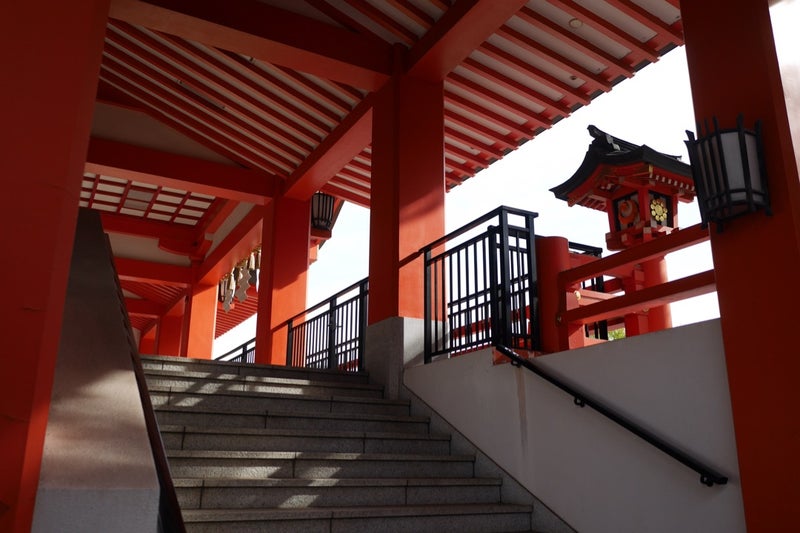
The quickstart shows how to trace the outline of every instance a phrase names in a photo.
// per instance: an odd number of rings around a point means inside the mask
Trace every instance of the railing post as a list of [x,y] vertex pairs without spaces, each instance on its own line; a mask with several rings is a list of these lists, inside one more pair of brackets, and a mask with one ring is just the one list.
[[359,321],[358,328],[359,334],[358,339],[358,350],[357,371],[364,371],[364,358],[366,339],[366,334],[368,310],[368,290],[369,283],[367,278],[360,284],[359,299]]
[[502,324],[500,318],[500,296],[499,292],[501,286],[498,282],[498,267],[496,259],[498,252],[497,238],[500,233],[495,225],[487,227],[488,241],[488,253],[484,260],[488,261],[489,277],[489,287],[487,287],[489,296],[491,336],[493,345],[503,344],[499,341],[501,340],[500,330]]
[[509,345],[512,337],[511,291],[510,282],[509,243],[508,213],[504,208],[500,212],[500,228],[499,235],[501,240],[499,249],[500,257],[500,273],[501,292],[499,296],[500,304],[501,314],[502,337],[499,337],[500,342],[505,345]]
[[432,346],[432,339],[431,292],[431,248],[424,248],[424,273],[423,288],[424,294],[423,298],[424,312],[423,318],[424,322],[424,363],[427,364],[431,362]]
[[289,367],[293,366],[293,362],[292,357],[294,341],[293,328],[293,320],[290,319],[287,324],[287,341],[286,362],[286,366]]
[[328,318],[328,370],[336,370],[338,365],[336,354],[336,330],[337,326],[336,321],[337,297],[334,297],[330,300]]
[[538,276],[536,258],[536,239],[534,227],[534,219],[538,216],[534,213],[528,213],[526,218],[528,263],[528,281],[529,303],[529,325],[530,331],[528,336],[530,344],[531,350],[540,350],[540,337],[538,295]]

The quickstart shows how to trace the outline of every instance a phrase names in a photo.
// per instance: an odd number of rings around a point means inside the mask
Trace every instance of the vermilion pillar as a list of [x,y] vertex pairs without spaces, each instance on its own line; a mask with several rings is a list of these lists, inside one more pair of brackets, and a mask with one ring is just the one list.
[[185,357],[204,359],[210,359],[212,355],[217,306],[217,292],[218,288],[215,284],[211,286],[193,285],[190,289],[187,302],[184,326],[184,334],[181,340],[181,355]]
[[[800,99],[797,84],[791,94],[784,93],[774,47],[767,0],[708,0],[681,2],[687,53],[696,118],[701,121],[716,116],[722,128],[734,128],[737,115],[743,112],[747,126],[761,119],[773,214],[772,218],[758,212],[727,223],[723,233],[710,232],[713,255],[748,532],[785,531],[800,522],[800,422],[795,397],[800,383],[800,360],[796,336],[800,293],[797,277],[800,266],[800,182],[797,169],[798,139],[791,139],[785,100]],[[792,51],[795,62],[798,58],[796,49]]]
[[[157,341],[157,353],[160,355],[168,355],[177,356],[181,355],[182,337],[184,326],[184,321],[182,311],[178,312],[171,310],[160,319]],[[180,309],[183,309],[183,302],[181,302]]]
[[370,285],[369,324],[394,316],[418,318],[423,317],[423,259],[416,254],[421,248],[444,234],[444,119],[443,84],[397,75],[377,94],[373,115],[372,176],[370,222]]
[[138,350],[140,354],[156,354],[156,335],[157,329],[156,327],[152,327],[141,335]]
[[286,364],[286,321],[306,308],[307,271],[309,258],[310,201],[301,201],[282,197],[274,200],[266,207],[263,225],[262,264],[260,274],[258,312],[256,334],[256,362],[268,364]]
[[0,144],[0,188],[4,203],[0,216],[0,277],[5,281],[2,311],[3,366],[0,379],[0,531],[29,531],[38,480],[77,214],[81,179],[88,142],[109,0],[89,0],[77,3],[48,0],[41,2],[12,2],[3,6],[3,30],[0,34],[0,62],[5,72],[0,88],[0,98],[4,103]]

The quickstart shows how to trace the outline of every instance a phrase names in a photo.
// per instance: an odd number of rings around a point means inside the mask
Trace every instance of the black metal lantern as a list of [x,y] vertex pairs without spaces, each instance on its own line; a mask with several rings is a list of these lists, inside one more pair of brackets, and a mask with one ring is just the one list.
[[313,195],[311,202],[311,226],[316,229],[327,231],[331,230],[333,224],[333,220],[335,197],[324,193],[318,192]]
[[756,121],[754,131],[743,128],[743,117],[739,115],[736,129],[721,130],[715,117],[713,121],[713,131],[705,124],[706,136],[695,139],[691,131],[686,131],[688,138],[686,144],[688,149],[702,221],[704,225],[715,221],[720,232],[724,222],[744,214],[764,209],[767,215],[771,215],[760,126],[760,121]]

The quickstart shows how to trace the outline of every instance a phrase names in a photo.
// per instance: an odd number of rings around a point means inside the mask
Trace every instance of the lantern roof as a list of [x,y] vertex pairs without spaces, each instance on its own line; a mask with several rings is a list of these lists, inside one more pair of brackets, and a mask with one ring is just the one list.
[[579,168],[567,181],[549,190],[558,198],[568,202],[570,206],[577,204],[607,212],[609,208],[608,200],[627,194],[644,187],[669,196],[676,196],[683,201],[690,202],[694,197],[695,189],[690,166],[681,161],[681,157],[660,152],[645,145],[638,145],[613,136],[592,125],[587,128],[593,139]]

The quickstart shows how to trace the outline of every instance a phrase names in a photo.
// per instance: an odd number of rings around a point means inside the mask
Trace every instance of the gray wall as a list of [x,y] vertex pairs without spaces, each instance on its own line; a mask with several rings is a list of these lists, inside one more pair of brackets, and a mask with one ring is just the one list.
[[140,533],[157,530],[159,488],[132,366],[129,347],[99,215],[96,211],[81,210],[72,261],[59,351],[55,375],[33,524],[34,532],[75,532],[104,531]]
[[709,488],[701,485],[697,474],[590,409],[573,406],[572,398],[524,369],[492,364],[492,351],[485,350],[424,366],[407,367],[404,376],[404,384],[569,524],[581,532],[745,532],[745,527],[724,356],[718,319],[601,345],[539,357],[537,361],[616,407],[651,430],[692,453],[730,478],[728,485]]

